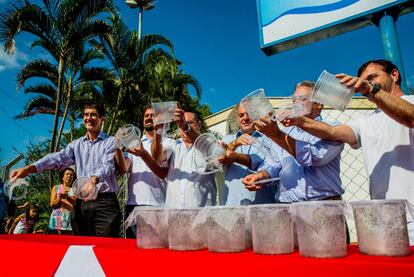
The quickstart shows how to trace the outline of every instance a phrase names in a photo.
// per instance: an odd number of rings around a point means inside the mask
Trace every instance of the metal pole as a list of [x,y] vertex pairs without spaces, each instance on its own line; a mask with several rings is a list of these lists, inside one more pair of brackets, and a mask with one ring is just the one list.
[[382,42],[384,50],[385,58],[393,62],[398,68],[400,73],[401,83],[401,88],[403,92],[408,92],[407,86],[403,63],[400,49],[398,37],[395,25],[395,22],[398,17],[398,13],[391,11],[384,11],[384,13],[379,17],[378,24],[381,34]]
[[138,26],[138,41],[141,41],[142,31],[142,19],[143,9],[141,5],[139,8],[139,9]]

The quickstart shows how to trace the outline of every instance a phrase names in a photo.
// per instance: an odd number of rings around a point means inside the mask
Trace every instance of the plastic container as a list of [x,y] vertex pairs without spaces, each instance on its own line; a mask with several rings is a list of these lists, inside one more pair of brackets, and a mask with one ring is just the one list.
[[282,121],[287,118],[296,118],[305,115],[309,114],[311,110],[311,105],[305,105],[305,104],[301,102],[296,102],[298,103],[292,103],[282,106],[276,111],[275,115],[275,119],[278,121]]
[[128,124],[124,126],[120,128],[119,128],[115,135],[115,136],[121,143],[125,148],[132,149],[141,145],[141,141],[140,139],[141,135],[141,131],[136,127],[134,125]]
[[198,250],[203,249],[206,241],[206,236],[207,232],[206,225],[206,211],[202,208],[191,208],[187,209],[171,209],[167,210],[168,216],[168,235],[169,249],[182,251],[187,250]]
[[22,199],[26,197],[28,188],[28,184],[25,179],[17,179],[13,181],[15,182],[6,182],[3,187],[4,194],[11,200],[15,200],[16,201]]
[[368,200],[366,201],[354,201],[350,203],[354,213],[359,249],[362,254],[388,256],[405,256],[410,254],[409,238],[408,236],[406,212],[406,200]]
[[[88,200],[96,198],[97,195],[100,187],[99,183],[98,186],[94,185],[92,180],[90,178],[86,177],[79,177],[73,182],[72,187],[73,193],[76,198],[83,200]],[[87,186],[90,186],[90,189],[87,188]]]
[[294,250],[293,223],[290,212],[290,207],[293,205],[285,204],[264,204],[262,205],[254,205],[250,206],[251,225],[252,229],[253,246],[253,250],[255,253],[268,254],[283,254],[292,253]]
[[328,106],[334,109],[344,111],[346,107],[350,101],[353,95],[355,90],[344,85],[340,83],[340,80],[325,70],[321,74],[316,83],[313,89],[311,97],[311,101],[320,103]]
[[314,201],[295,203],[294,208],[295,219],[298,237],[299,251],[301,256],[323,258],[345,257],[347,253],[346,242],[346,233],[344,209],[346,205],[344,201],[338,201]]
[[272,105],[266,96],[263,89],[257,89],[246,96],[241,100],[240,104],[244,110],[248,113],[249,117],[254,121],[256,121],[260,119],[260,117],[265,116],[269,116],[269,114],[274,112],[274,109]]
[[192,163],[196,172],[200,174],[211,174],[216,172],[222,169],[222,166],[220,162],[218,162],[218,158],[222,157],[225,153],[224,147],[219,143],[215,136],[209,133],[205,133],[199,136],[198,136],[194,143],[193,151],[192,156]]
[[137,235],[137,248],[146,248],[150,249],[157,248],[168,248],[168,222],[166,212],[166,210],[162,208],[152,207],[145,207],[136,211]]
[[207,220],[207,242],[208,250],[212,252],[243,252],[246,248],[246,235],[245,212],[245,207],[225,207],[221,206],[219,207],[210,207],[208,211]]
[[169,101],[165,102],[157,102],[151,103],[152,108],[154,115],[153,122],[154,120],[154,125],[157,125],[172,122],[174,117],[175,110],[177,109],[177,101]]

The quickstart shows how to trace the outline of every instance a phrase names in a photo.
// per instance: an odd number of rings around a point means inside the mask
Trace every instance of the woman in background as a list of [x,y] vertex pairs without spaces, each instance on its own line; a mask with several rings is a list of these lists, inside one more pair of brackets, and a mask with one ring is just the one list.
[[66,168],[61,172],[60,177],[61,184],[54,186],[51,191],[50,204],[53,210],[52,211],[49,224],[49,229],[51,233],[64,234],[72,234],[72,230],[70,222],[72,220],[70,215],[75,201],[72,190],[72,184],[74,180],[75,174],[74,170],[71,168]]

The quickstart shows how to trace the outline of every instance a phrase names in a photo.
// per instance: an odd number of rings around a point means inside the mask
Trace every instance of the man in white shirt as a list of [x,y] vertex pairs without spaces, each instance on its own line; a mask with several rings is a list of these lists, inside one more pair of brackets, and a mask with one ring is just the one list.
[[[122,162],[116,160],[122,173],[129,172],[128,185],[128,198],[126,208],[125,206],[126,218],[131,213],[136,206],[152,206],[163,207],[165,203],[166,191],[166,180],[159,178],[154,172],[158,172],[163,170],[150,155],[151,151],[151,144],[155,133],[155,129],[153,119],[154,114],[150,105],[145,109],[143,122],[144,130],[144,134],[141,139],[141,146],[133,149],[129,149],[126,155],[125,166],[122,166]],[[127,228],[126,232],[127,238],[136,238],[132,228]],[[164,138],[164,143],[171,143],[174,141],[168,138]],[[123,157],[116,156],[118,159]]]
[[167,182],[167,189],[165,206],[169,208],[183,208],[200,207],[214,205],[216,201],[216,186],[214,174],[201,175],[194,170],[192,163],[193,143],[200,133],[202,126],[202,121],[194,112],[185,112],[181,109],[177,108],[175,114],[177,124],[181,138],[176,140],[170,144],[161,143],[161,137],[157,134],[153,143],[153,147],[152,152],[157,161],[168,162],[168,172],[166,176]]
[[[386,60],[371,60],[362,65],[358,71],[358,78],[344,74],[337,74],[336,77],[340,79],[342,83],[349,87],[354,87],[356,91],[361,93],[377,105],[377,110],[370,115],[338,126],[332,126],[303,117],[284,123],[296,125],[314,135],[327,140],[346,142],[356,149],[362,147],[367,173],[369,177],[370,193],[371,199],[405,199],[414,204],[414,96],[405,96],[401,90],[400,83],[400,73],[395,65]],[[412,217],[408,215],[408,226],[411,244],[414,244],[414,223]]]

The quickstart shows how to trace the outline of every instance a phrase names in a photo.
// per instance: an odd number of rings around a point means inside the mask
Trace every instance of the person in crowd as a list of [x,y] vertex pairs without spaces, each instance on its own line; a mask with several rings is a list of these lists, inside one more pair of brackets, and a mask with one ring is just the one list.
[[270,186],[270,183],[262,189],[257,191],[250,191],[246,189],[242,182],[244,177],[258,170],[263,170],[266,165],[265,161],[266,155],[277,155],[273,149],[274,143],[261,133],[255,130],[255,126],[254,122],[240,104],[236,104],[235,109],[239,125],[239,132],[225,136],[222,140],[225,144],[226,148],[226,155],[218,161],[225,165],[224,170],[225,181],[223,190],[220,194],[220,205],[243,205],[275,203],[275,186]]
[[[245,177],[243,182],[249,190],[256,190],[261,189],[261,184],[253,185],[254,181],[280,176],[281,177],[278,189],[276,193],[276,201],[280,203],[290,203],[302,201],[319,200],[330,200],[341,199],[341,196],[344,192],[340,177],[340,156],[344,146],[342,142],[332,142],[324,140],[307,132],[296,126],[287,128],[280,130],[276,123],[267,118],[263,117],[256,123],[256,128],[280,146],[279,153],[280,161],[276,161],[275,166],[269,171],[263,170]],[[315,121],[322,122],[320,114],[323,107],[320,103],[310,103],[310,96],[315,83],[309,81],[302,81],[296,85],[293,98],[294,102],[302,101],[302,105],[311,105],[309,114],[305,117],[314,119]],[[338,125],[338,122],[327,122],[327,124],[334,125]]]
[[[364,158],[366,170],[368,177],[370,195],[371,199],[405,199],[412,203],[414,203],[414,148],[414,95],[405,95],[401,89],[401,77],[398,68],[388,60],[378,59],[380,60],[371,60],[361,65],[358,71],[358,77],[342,74],[335,75],[345,86],[352,87],[377,105],[377,109],[371,114],[341,125],[331,126],[306,117],[302,117],[286,122],[287,125],[294,125],[314,135],[330,141],[344,142],[356,149],[361,148]],[[410,238],[410,243],[414,244],[414,219],[409,214],[408,219],[408,227]]]
[[[305,201],[334,200],[341,200],[344,191],[340,177],[340,165],[341,153],[344,147],[343,142],[332,142],[324,140],[307,132],[300,128],[295,126],[290,127],[280,130],[277,124],[266,117],[262,117],[256,124],[256,129],[260,131],[280,146],[278,156],[279,160],[275,160],[273,167],[267,170],[261,170],[256,173],[247,176],[242,180],[248,190],[261,190],[263,185],[254,183],[254,182],[272,177],[281,177],[275,198],[278,203],[291,203]],[[293,100],[294,104],[302,105],[302,107],[309,107],[309,112],[306,117],[330,125],[339,125],[339,122],[327,122],[322,120],[321,113],[323,107],[320,103],[310,102],[310,98],[315,82],[305,80],[297,84],[294,91]],[[350,240],[348,227],[346,225],[347,244]]]
[[[11,178],[23,178],[32,173],[41,172],[53,169],[57,169],[62,170],[67,167],[74,164],[76,165],[77,178],[82,177],[86,177],[90,178],[90,182],[86,183],[82,189],[82,194],[91,194],[99,187],[99,191],[94,199],[82,200],[77,197],[74,207],[71,225],[75,235],[95,236],[118,237],[120,228],[121,214],[118,201],[116,195],[118,188],[115,172],[115,157],[116,147],[115,138],[107,135],[100,130],[105,119],[105,110],[103,106],[92,103],[84,106],[83,120],[86,130],[86,135],[73,141],[64,149],[59,152],[51,153],[47,155],[38,161],[26,167],[14,170],[11,174]],[[119,151],[120,155],[123,153]]]
[[162,135],[156,134],[152,144],[152,153],[154,158],[160,163],[168,163],[167,171],[158,177],[166,178],[167,182],[166,202],[165,206],[170,208],[202,207],[216,204],[216,195],[217,189],[214,174],[200,174],[195,171],[192,162],[192,157],[194,149],[193,144],[195,140],[200,134],[202,127],[202,121],[196,113],[182,110],[181,108],[177,108],[174,114],[179,131],[180,138],[168,144],[163,142]]
[[[155,128],[153,120],[154,113],[150,105],[145,109],[143,122],[144,130],[144,134],[141,139],[141,145],[133,149],[128,149],[125,161],[116,160],[122,173],[130,172],[128,180],[128,199],[125,209],[127,218],[136,206],[151,206],[162,207],[165,205],[166,189],[167,184],[165,179],[162,179],[157,176],[161,174],[166,173],[166,169],[158,165],[151,155],[151,144],[155,134]],[[126,236],[129,238],[135,238],[134,227],[126,229]],[[164,143],[171,143],[173,139],[164,138]],[[158,175],[153,173],[153,171],[158,173]]]
[[75,176],[75,172],[72,168],[68,167],[60,173],[60,178],[61,184],[56,185],[51,189],[50,204],[52,210],[51,217],[50,215],[49,229],[52,233],[65,234],[72,234],[72,230],[70,222],[71,220],[71,212],[75,203],[75,199],[72,188],[72,184]]
[[24,234],[31,233],[33,232],[33,228],[36,223],[39,219],[39,208],[36,204],[30,203],[31,204],[27,205],[27,209],[25,213],[19,215],[14,221],[9,231],[9,234]]
[[4,190],[4,184],[2,179],[0,177],[0,234],[4,234],[5,224],[6,208],[6,204]]

